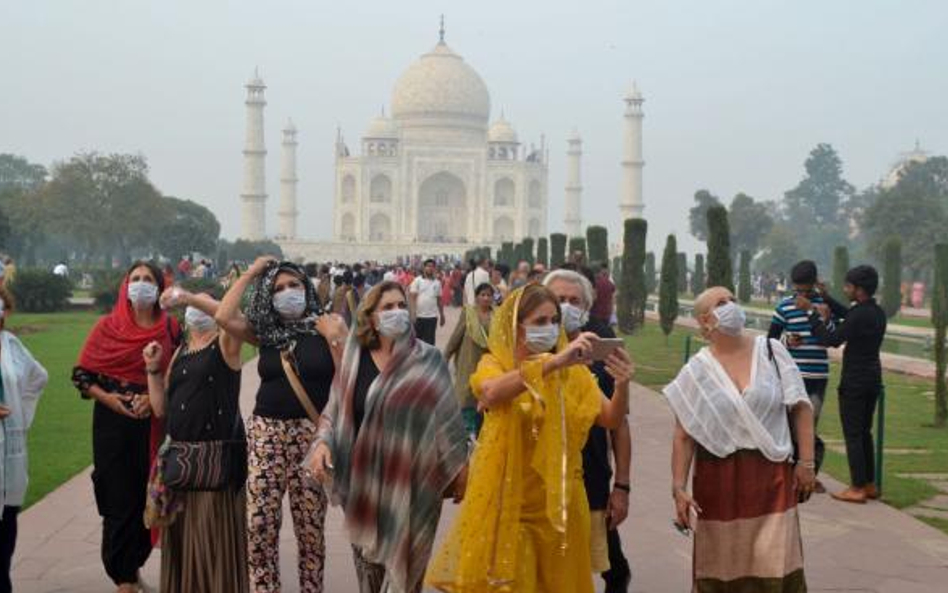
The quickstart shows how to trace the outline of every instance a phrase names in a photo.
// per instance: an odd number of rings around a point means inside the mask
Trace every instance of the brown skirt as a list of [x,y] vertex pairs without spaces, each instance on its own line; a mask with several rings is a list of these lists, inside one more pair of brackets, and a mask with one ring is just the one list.
[[693,486],[694,498],[702,510],[696,525],[694,547],[694,592],[701,593],[803,593],[807,590],[804,574],[803,554],[796,495],[793,486],[793,469],[789,463],[772,463],[757,451],[741,450],[723,459],[715,457],[699,446],[696,456]]
[[236,491],[190,492],[181,494],[184,507],[172,525],[162,530],[162,550],[160,588],[161,593],[247,593],[249,589],[246,553],[245,509],[246,505],[244,490]]

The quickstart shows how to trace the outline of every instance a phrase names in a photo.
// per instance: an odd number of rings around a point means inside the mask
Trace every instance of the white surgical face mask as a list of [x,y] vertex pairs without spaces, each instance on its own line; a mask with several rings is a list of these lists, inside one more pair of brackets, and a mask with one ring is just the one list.
[[746,315],[744,309],[734,302],[729,302],[716,308],[713,312],[717,320],[717,324],[715,329],[726,335],[735,337],[741,335],[744,329],[746,321]]
[[197,332],[202,333],[212,331],[216,326],[216,320],[202,311],[194,307],[188,306],[185,313],[185,322],[187,327]]
[[407,309],[393,309],[378,312],[378,332],[385,337],[393,339],[397,338],[405,334],[409,330],[410,324],[410,315]]
[[525,326],[525,330],[526,346],[529,351],[535,354],[539,354],[544,352],[548,352],[555,347],[559,338],[560,330],[559,324],[551,323],[550,324],[538,326]]
[[563,319],[563,324],[565,331],[569,334],[579,331],[588,322],[589,314],[587,310],[568,303],[562,303],[560,306]]
[[306,306],[306,298],[304,289],[286,289],[273,295],[273,306],[283,319],[290,320],[299,319],[304,313]]
[[135,281],[128,284],[128,298],[134,307],[140,309],[146,309],[154,305],[157,300],[158,292],[158,287],[150,282],[140,281]]

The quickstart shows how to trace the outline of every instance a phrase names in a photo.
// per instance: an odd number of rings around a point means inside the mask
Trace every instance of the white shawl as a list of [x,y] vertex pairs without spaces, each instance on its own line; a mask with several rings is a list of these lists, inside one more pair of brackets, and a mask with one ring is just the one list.
[[[723,458],[741,449],[755,449],[775,463],[785,462],[792,456],[793,450],[787,413],[789,408],[801,402],[810,403],[802,378],[797,367],[786,348],[778,340],[770,340],[775,359],[770,360],[765,336],[759,336],[755,340],[749,385],[742,395],[708,348],[702,349],[680,372],[674,381],[665,387],[663,391],[684,430],[697,442],[716,457]],[[779,377],[775,368],[779,368]]]
[[0,422],[0,506],[21,506],[24,501],[28,480],[26,434],[32,422],[38,400],[48,380],[47,372],[12,333],[0,330],[0,369],[3,385],[3,405],[10,409],[10,415]]

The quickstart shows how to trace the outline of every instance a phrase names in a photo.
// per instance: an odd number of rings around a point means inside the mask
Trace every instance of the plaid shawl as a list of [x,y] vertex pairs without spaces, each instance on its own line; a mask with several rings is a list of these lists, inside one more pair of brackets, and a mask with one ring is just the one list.
[[416,339],[410,331],[396,343],[389,364],[370,386],[366,399],[364,420],[357,434],[354,424],[353,399],[361,348],[352,331],[325,410],[322,415],[317,442],[324,441],[330,446],[335,467],[335,477],[332,489],[333,503],[342,505],[353,544],[360,546],[367,561],[386,565],[388,590],[398,593],[415,591],[422,581],[431,552],[445,491],[467,462],[469,445],[446,362],[438,350]]

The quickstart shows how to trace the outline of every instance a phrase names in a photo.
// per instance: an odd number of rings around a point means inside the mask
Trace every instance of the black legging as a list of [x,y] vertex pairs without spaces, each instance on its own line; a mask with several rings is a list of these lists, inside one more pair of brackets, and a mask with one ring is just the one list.
[[94,468],[92,477],[97,507],[103,522],[101,554],[106,572],[115,584],[137,583],[139,570],[148,559],[152,548],[149,530],[145,528],[143,519],[149,470],[150,419],[138,420],[117,414],[101,404],[95,403],[93,418],[93,446]]
[[879,387],[841,386],[839,390],[839,407],[852,485],[859,488],[875,482],[875,455],[872,434],[873,416],[880,391]]
[[0,593],[12,593],[12,588],[11,575],[12,559],[14,552],[17,535],[17,518],[19,507],[4,506],[2,510],[2,519],[0,519]]

